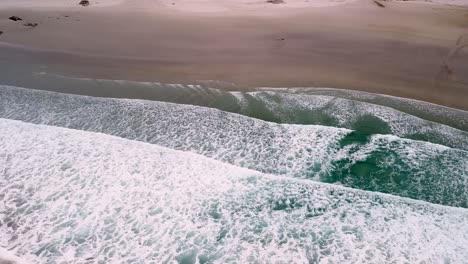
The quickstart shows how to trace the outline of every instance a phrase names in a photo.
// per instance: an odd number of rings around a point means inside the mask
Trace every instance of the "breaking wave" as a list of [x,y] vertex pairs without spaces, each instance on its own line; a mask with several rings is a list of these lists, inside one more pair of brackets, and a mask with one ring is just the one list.
[[52,263],[267,263],[274,259],[276,263],[463,263],[468,257],[468,112],[402,98],[325,88],[280,89],[258,88],[249,92],[230,92],[208,87],[218,85],[214,82],[203,85],[171,85],[107,80],[67,79],[49,83],[54,91],[66,83],[71,84],[63,90],[72,91],[82,86],[97,93],[115,91],[119,97],[134,89],[152,100],[106,98],[67,94],[0,85],[0,261]]
[[465,209],[441,206],[413,200],[288,177],[268,175],[219,162],[191,153],[172,150],[155,145],[94,133],[0,119],[0,167],[3,175],[0,179],[0,205],[3,209],[0,230],[0,243],[28,261],[47,263],[92,263],[99,262],[116,263],[171,262],[186,263],[267,262],[273,259],[279,263],[421,263],[463,263],[467,258],[468,214]]
[[[3,87],[0,91],[0,117],[35,123],[103,133],[120,137],[159,145],[178,150],[194,152],[220,161],[266,173],[333,183],[355,188],[393,194],[445,205],[468,207],[468,151],[425,142],[399,138],[393,135],[369,134],[330,126],[279,124],[211,108],[154,101],[101,98],[64,94],[11,87]],[[455,137],[462,136],[464,132],[457,130]]]
[[230,92],[209,87],[219,87],[225,89],[239,89],[234,85],[221,82],[210,81],[200,85],[164,84],[160,83],[74,78],[45,74],[39,74],[34,80],[34,87],[44,90],[99,96],[131,98],[139,98],[183,104],[188,104],[209,107],[240,114],[271,122],[280,123],[330,126],[351,129],[361,133],[374,134],[392,134],[399,137],[430,142],[464,150],[468,150],[468,112],[420,101],[403,98],[357,91],[327,88],[257,88],[250,92]]

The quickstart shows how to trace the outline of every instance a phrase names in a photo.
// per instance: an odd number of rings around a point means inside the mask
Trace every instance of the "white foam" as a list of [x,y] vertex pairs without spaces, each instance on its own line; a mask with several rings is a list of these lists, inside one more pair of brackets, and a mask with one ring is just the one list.
[[[58,126],[103,133],[164,146],[174,149],[193,152],[238,166],[252,169],[266,173],[331,182],[363,189],[380,191],[442,204],[467,207],[468,192],[462,190],[468,185],[468,152],[455,149],[444,148],[439,145],[387,136],[373,135],[368,142],[361,142],[352,137],[349,130],[331,127],[278,124],[204,107],[138,100],[99,98],[71,95],[9,87],[4,87],[0,92],[0,117],[21,120],[34,123]],[[313,100],[310,104],[329,105],[330,97],[321,101]],[[367,169],[369,176],[365,172],[352,170],[356,168]],[[360,162],[368,162],[371,166],[361,166]],[[289,101],[282,99],[285,105],[289,105]]]
[[202,107],[150,101],[122,99],[97,98],[23,89],[5,86],[0,86],[0,117],[25,121],[35,123],[65,127],[104,133],[134,140],[157,144],[174,149],[193,152],[235,165],[275,174],[284,174],[297,177],[307,177],[311,167],[319,167],[331,159],[339,141],[350,132],[349,130],[320,126],[308,126],[277,124],[214,109]]
[[[194,89],[194,85],[184,85],[114,80],[75,78],[48,74],[41,77],[41,82],[46,82],[50,90],[50,85],[55,86],[54,90],[74,92],[80,91],[85,94],[92,94],[98,91],[111,90],[113,96],[123,97],[136,96],[128,91],[137,90],[155,100],[212,107],[251,116],[257,117],[258,107],[266,106],[269,111],[268,116],[280,123],[305,123],[300,120],[308,116],[323,116],[323,120],[311,118],[313,124],[333,126],[356,130],[356,125],[366,123],[371,118],[376,121],[381,122],[385,131],[403,138],[424,139],[430,142],[444,145],[454,148],[468,150],[468,112],[416,100],[385,95],[350,90],[327,88],[258,88],[259,92],[248,93],[242,92],[228,92],[213,88],[209,85],[225,87],[229,84],[223,85],[213,81]],[[433,122],[424,119],[429,117],[433,117]],[[231,84],[230,89],[236,88],[235,84]],[[330,120],[336,121],[330,125]]]
[[193,263],[204,260],[217,263],[234,262],[241,263],[254,262],[265,263],[273,259],[280,263],[421,263],[461,263],[468,258],[468,211],[356,190],[302,180],[267,175],[218,162],[195,154],[171,150],[157,146],[94,133],[29,124],[0,118],[0,205],[1,211],[0,246],[6,247],[19,256],[31,256],[35,262],[47,263],[101,261],[109,263],[152,262],[176,262]]
[[[313,112],[319,112],[335,120],[336,126],[351,129],[360,121],[369,122],[371,118],[380,122],[389,128],[391,134],[404,138],[418,136],[424,136],[431,139],[437,143],[460,149],[468,150],[468,133],[443,124],[439,124],[416,117],[389,107],[372,103],[351,100],[346,98],[340,98],[338,92],[349,93],[353,95],[352,99],[356,99],[373,101],[379,98],[390,98],[390,100],[400,100],[428,113],[435,110],[439,111],[449,119],[452,115],[453,120],[460,119],[460,116],[453,116],[455,111],[468,117],[466,112],[459,110],[452,109],[454,112],[447,108],[441,107],[435,107],[432,104],[409,99],[400,98],[396,98],[388,96],[350,91],[343,91],[335,89],[305,89],[305,91],[298,88],[292,89],[279,93],[274,89],[263,88],[264,92],[254,92],[248,94],[265,103],[272,112],[285,116],[285,120],[292,116],[299,110]],[[333,96],[328,95],[310,94],[302,94],[301,92],[313,91],[319,92],[324,90],[333,93]],[[280,102],[271,99],[271,96],[281,98]],[[385,130],[384,126],[381,130]]]
[[26,264],[28,263],[24,260],[18,257],[10,251],[6,250],[0,246],[0,263],[3,264]]

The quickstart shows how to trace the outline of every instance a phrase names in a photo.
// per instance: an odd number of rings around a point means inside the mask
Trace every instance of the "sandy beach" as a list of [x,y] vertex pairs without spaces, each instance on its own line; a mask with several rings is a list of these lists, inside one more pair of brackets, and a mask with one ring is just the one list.
[[0,263],[186,263],[467,263],[468,249],[468,0],[0,0]]
[[[406,2],[356,0],[348,1],[289,1],[279,4],[245,0],[217,1],[213,0],[133,1],[120,0],[106,1],[93,1],[86,7],[78,5],[78,1],[59,1],[5,0],[0,5],[0,57],[3,70],[0,74],[0,82],[13,85],[11,64],[18,68],[26,64],[31,73],[40,72],[76,77],[181,83],[192,83],[202,80],[217,80],[236,84],[238,89],[248,89],[254,87],[329,87],[360,90],[418,99],[461,109],[468,109],[468,29],[468,10],[465,1],[427,2],[410,1]],[[8,18],[13,15],[21,17],[23,21],[13,21]],[[36,27],[24,26],[25,23],[38,23]]]

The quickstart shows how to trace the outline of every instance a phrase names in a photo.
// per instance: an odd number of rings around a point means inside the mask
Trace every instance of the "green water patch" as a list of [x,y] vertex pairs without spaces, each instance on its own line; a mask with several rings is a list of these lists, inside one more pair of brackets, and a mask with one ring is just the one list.
[[298,109],[293,113],[292,117],[288,119],[289,123],[299,124],[304,125],[318,125],[331,126],[335,127],[338,126],[339,122],[338,122],[337,118],[330,115],[325,112],[312,112],[308,110]]
[[391,134],[392,132],[391,128],[388,123],[379,118],[375,116],[369,115],[365,115],[357,118],[351,125],[351,129],[362,133],[373,134]]
[[[266,121],[278,123],[282,122],[281,118],[277,116],[277,114],[269,108],[262,102],[252,95],[247,94],[245,95],[246,105],[245,110],[242,111],[242,114],[259,119]],[[279,97],[271,96],[272,101],[280,102],[281,99]]]
[[358,145],[362,145],[368,143],[370,139],[371,135],[370,134],[362,133],[357,131],[353,131],[348,134],[342,139],[340,140],[339,144],[340,148],[342,148],[349,145],[355,145],[356,148]]
[[421,144],[411,144],[398,140],[382,141],[370,140],[370,136],[353,132],[341,141],[342,157],[330,163],[331,170],[321,174],[320,181],[328,183],[338,183],[353,188],[386,193],[440,204],[468,208],[468,191],[467,187],[468,177],[466,169],[468,157],[467,152],[450,149],[430,148]]

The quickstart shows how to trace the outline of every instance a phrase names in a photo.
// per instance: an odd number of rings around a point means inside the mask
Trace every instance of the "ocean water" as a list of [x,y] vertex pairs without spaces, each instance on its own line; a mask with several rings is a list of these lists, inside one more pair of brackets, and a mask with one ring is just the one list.
[[[133,140],[146,142],[178,150],[194,152],[220,161],[266,173],[340,184],[355,188],[393,194],[440,204],[462,207],[468,207],[468,151],[461,149],[468,141],[467,133],[447,126],[443,127],[447,133],[446,138],[451,139],[449,132],[453,132],[453,138],[458,140],[460,149],[421,141],[412,140],[384,134],[371,134],[330,126],[283,124],[276,123],[206,107],[153,101],[101,98],[64,94],[11,87],[4,87],[0,91],[0,117],[35,123],[103,133]],[[422,123],[421,131],[427,130]],[[374,121],[371,117],[369,123]]]
[[0,85],[0,209],[0,246],[29,261],[41,263],[220,263],[463,263],[468,257],[468,153],[467,112],[402,98],[322,88],[286,89],[261,88],[247,92],[229,92],[214,88],[217,84],[193,85],[170,85],[103,80],[78,79],[73,85],[102,83],[104,91],[118,85],[143,91],[143,87],[152,91],[152,100],[106,98],[67,94]]
[[234,90],[239,88],[233,84],[213,81],[206,81],[198,85],[166,84],[146,82],[74,78],[45,74],[36,74],[24,87],[34,87],[38,89],[78,94],[90,95],[98,97],[117,97],[152,100],[209,107],[277,123],[324,125],[350,129],[365,133],[393,134],[400,137],[431,142],[457,148],[468,149],[468,144],[466,140],[468,128],[468,112],[449,108],[420,101],[384,95],[348,90],[325,88],[258,88],[252,89],[248,92],[230,92],[225,90]]
[[8,246],[25,259],[45,263],[308,263],[463,263],[468,256],[468,210],[436,205],[423,202],[289,177],[269,175],[219,162],[196,154],[173,150],[155,145],[94,133],[0,119],[0,143],[5,149],[0,157],[3,176],[0,181],[1,201],[4,216],[0,230],[0,243]]

